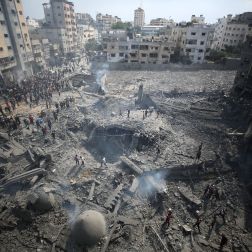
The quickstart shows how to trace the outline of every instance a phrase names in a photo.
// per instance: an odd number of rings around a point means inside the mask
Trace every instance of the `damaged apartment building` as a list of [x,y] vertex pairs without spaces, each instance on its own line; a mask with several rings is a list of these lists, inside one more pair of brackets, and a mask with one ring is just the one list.
[[104,44],[104,50],[107,55],[107,62],[116,62],[137,63],[146,64],[150,63],[155,64],[168,64],[170,61],[171,54],[175,53],[174,52],[174,43],[162,38],[156,37],[145,37],[141,38],[135,38],[131,40],[127,39],[111,39]]

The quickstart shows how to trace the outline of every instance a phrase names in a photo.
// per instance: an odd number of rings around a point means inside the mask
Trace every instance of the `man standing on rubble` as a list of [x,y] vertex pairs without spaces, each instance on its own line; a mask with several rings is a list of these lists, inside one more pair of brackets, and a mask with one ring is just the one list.
[[81,155],[80,157],[81,165],[82,166],[84,167],[85,166],[84,159]]
[[130,115],[130,110],[128,108],[127,112],[127,116],[129,119]]
[[221,239],[219,251],[223,251],[223,248],[226,244],[227,246],[228,240],[227,238],[223,233],[221,234],[222,238]]
[[165,221],[162,225],[162,229],[166,227],[167,225],[169,228],[171,219],[173,216],[172,217],[172,212],[171,208],[169,208],[166,216]]
[[202,221],[202,219],[198,210],[196,212],[196,221],[194,225],[193,226],[193,227],[197,227],[199,232],[200,233],[201,233],[200,226],[200,225]]
[[104,157],[103,157],[101,162],[101,166],[102,168],[104,164],[105,167],[108,167],[106,162],[106,158]]
[[76,161],[76,165],[79,165],[79,159],[77,154],[76,153],[74,160]]
[[202,152],[202,148],[203,144],[202,142],[198,148],[197,155],[196,153],[195,161],[198,162],[200,160]]

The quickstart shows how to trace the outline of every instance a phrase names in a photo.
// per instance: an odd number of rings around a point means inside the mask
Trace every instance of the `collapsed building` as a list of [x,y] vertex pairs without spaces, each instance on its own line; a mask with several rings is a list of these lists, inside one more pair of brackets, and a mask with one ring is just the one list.
[[[104,67],[100,72],[94,71],[69,77],[72,81],[72,88],[53,98],[58,101],[72,95],[76,101],[69,108],[60,109],[58,121],[52,123],[57,137],[55,141],[49,136],[44,137],[36,128],[22,128],[16,131],[10,140],[6,134],[1,134],[0,201],[0,236],[1,248],[7,251],[146,251],[217,251],[220,247],[222,233],[228,238],[225,251],[251,251],[251,204],[249,186],[243,187],[239,178],[241,156],[239,146],[243,141],[235,135],[235,120],[230,121],[226,117],[230,89],[235,77],[235,71],[204,70],[194,71],[166,71],[162,72],[144,71],[111,71]],[[52,117],[52,111],[42,106],[30,108],[23,103],[16,110],[24,119],[31,113],[35,115],[42,109],[47,116]],[[84,165],[75,162],[75,155],[84,157]],[[169,225],[165,222],[168,210],[173,213]],[[198,231],[196,223],[199,213],[201,220]],[[222,209],[226,210],[224,219],[219,215]],[[248,130],[246,136],[250,135],[252,130]]]

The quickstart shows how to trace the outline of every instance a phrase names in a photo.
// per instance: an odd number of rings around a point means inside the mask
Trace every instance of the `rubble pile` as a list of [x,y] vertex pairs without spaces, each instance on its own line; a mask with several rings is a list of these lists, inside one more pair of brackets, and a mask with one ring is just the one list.
[[[0,242],[2,251],[160,251],[252,251],[251,234],[251,185],[245,184],[239,175],[241,170],[246,164],[241,149],[244,133],[250,139],[251,127],[240,136],[235,130],[236,122],[233,118],[227,116],[229,108],[229,94],[235,75],[233,71],[214,71],[210,70],[194,71],[137,72],[117,71],[109,72],[106,68],[106,79],[102,83],[105,92],[101,94],[97,88],[97,78],[91,74],[75,75],[72,89],[59,94],[53,94],[52,101],[59,104],[72,96],[72,103],[59,109],[57,119],[54,118],[55,108],[46,108],[45,103],[31,108],[22,102],[13,113],[19,114],[22,120],[32,114],[35,118],[43,112],[43,120],[49,119],[53,122],[50,133],[45,134],[35,125],[21,125],[11,137],[2,128],[0,136]],[[251,155],[250,148],[246,148],[247,155]]]

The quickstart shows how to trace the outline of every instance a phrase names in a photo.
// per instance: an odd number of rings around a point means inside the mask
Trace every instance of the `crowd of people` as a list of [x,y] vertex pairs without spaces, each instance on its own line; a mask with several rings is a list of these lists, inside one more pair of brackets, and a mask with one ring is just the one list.
[[[22,126],[22,123],[27,129],[31,125],[35,124],[37,128],[41,128],[44,136],[48,133],[48,128],[51,132],[52,124],[51,119],[41,113],[44,116],[38,115],[36,119],[30,114],[28,118],[20,119],[20,116],[16,112],[17,107],[23,102],[24,102],[31,107],[35,105],[45,104],[47,109],[52,107],[53,102],[52,98],[55,91],[60,97],[61,91],[70,89],[70,84],[68,76],[73,73],[78,65],[78,63],[69,62],[71,63],[58,68],[52,68],[36,74],[19,82],[15,81],[5,80],[5,84],[0,91],[1,96],[0,111],[0,127],[1,127],[7,130],[9,136],[11,136],[12,132],[16,130]],[[55,109],[52,113],[54,121],[58,119],[58,114],[60,109],[68,108],[74,100],[71,96],[55,104]],[[52,136],[54,136],[55,132],[52,132]]]

